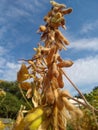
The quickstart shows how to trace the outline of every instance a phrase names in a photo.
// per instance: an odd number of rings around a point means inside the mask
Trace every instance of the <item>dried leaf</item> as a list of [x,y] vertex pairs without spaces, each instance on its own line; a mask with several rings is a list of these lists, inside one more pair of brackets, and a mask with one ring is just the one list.
[[27,82],[22,82],[21,84],[20,82],[20,87],[25,90],[27,90],[31,88],[31,83]]
[[21,82],[28,79],[29,77],[29,73],[27,68],[25,64],[22,64],[22,65],[18,73],[17,74],[17,78],[18,82]]

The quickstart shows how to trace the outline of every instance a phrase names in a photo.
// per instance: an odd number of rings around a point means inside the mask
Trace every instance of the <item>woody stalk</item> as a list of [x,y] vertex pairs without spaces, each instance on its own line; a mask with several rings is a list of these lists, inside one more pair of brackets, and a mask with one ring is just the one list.
[[[34,48],[35,52],[35,54],[31,59],[27,60],[23,59],[23,61],[27,63],[25,64],[23,63],[17,75],[17,79],[19,83],[19,87],[21,91],[23,91],[21,90],[27,91],[26,96],[27,100],[29,97],[32,101],[32,103],[31,110],[27,111],[21,108],[18,115],[17,119],[14,125],[13,130],[66,130],[66,126],[68,118],[79,118],[82,116],[82,112],[72,104],[69,101],[69,97],[71,97],[67,90],[62,90],[63,87],[64,89],[64,84],[63,77],[64,73],[63,68],[70,67],[74,64],[71,60],[66,60],[62,59],[59,53],[62,49],[66,50],[66,46],[70,45],[69,44],[69,41],[65,38],[59,29],[59,27],[66,29],[65,23],[66,23],[64,16],[65,15],[69,14],[72,12],[72,8],[66,8],[66,5],[57,3],[57,2],[51,0],[50,3],[52,6],[51,10],[50,10],[46,16],[44,16],[45,25],[41,25],[39,28],[38,33],[41,33],[41,43],[39,43],[37,48]],[[23,112],[26,112],[25,116],[24,117]],[[29,82],[28,81],[29,79],[33,81]]]

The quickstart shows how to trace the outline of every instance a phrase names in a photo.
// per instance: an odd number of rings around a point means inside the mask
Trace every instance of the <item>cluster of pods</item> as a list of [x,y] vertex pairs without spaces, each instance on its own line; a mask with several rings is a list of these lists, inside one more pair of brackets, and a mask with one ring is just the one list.
[[[66,29],[65,23],[66,23],[64,16],[65,15],[69,14],[72,12],[72,8],[66,8],[66,5],[62,4],[60,4],[54,1],[50,1],[52,7],[51,9],[46,16],[44,16],[45,25],[41,25],[38,30],[37,32],[42,34],[40,39],[43,44],[39,43],[37,48],[34,48],[35,52],[35,54],[32,58],[28,60],[23,60],[27,62],[26,64],[23,63],[17,75],[17,79],[19,83],[21,89],[25,90],[28,92],[26,94],[27,98],[31,98],[33,103],[33,106],[37,108],[37,107],[44,106],[48,106],[50,107],[52,112],[51,112],[49,116],[51,120],[50,119],[50,124],[51,124],[54,130],[65,130],[66,128],[66,121],[68,116],[71,117],[71,115],[77,115],[77,116],[81,115],[81,111],[72,104],[69,102],[68,97],[71,95],[66,91],[68,90],[61,90],[64,86],[63,75],[63,68],[65,67],[69,67],[73,65],[73,62],[70,60],[66,60],[62,59],[59,53],[62,49],[66,50],[66,46],[69,45],[69,41],[65,38],[59,29],[59,27]],[[32,79],[32,82],[28,82],[29,79]]]

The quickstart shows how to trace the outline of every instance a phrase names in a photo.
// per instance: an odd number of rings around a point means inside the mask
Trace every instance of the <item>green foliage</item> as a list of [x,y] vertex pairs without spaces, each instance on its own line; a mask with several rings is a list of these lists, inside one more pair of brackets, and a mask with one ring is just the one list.
[[17,113],[20,107],[21,103],[21,101],[19,101],[17,97],[8,92],[7,93],[5,99],[4,98],[3,102],[0,103],[0,116],[3,117],[8,118],[12,118],[16,117],[16,113]]
[[[97,125],[95,121],[95,118],[98,120],[98,112],[95,113],[95,116],[94,116],[92,112],[86,108],[82,108],[82,110],[84,114],[83,118],[77,121],[73,120],[70,120],[68,123],[68,125],[67,130],[97,130],[97,128],[98,130]],[[86,94],[84,94],[85,97],[90,104],[97,109],[98,109],[98,87],[95,87],[90,93]]]
[[92,92],[88,93],[89,94],[84,94],[84,95],[90,104],[96,108],[97,110],[98,108],[98,87],[95,87]]
[[1,117],[4,118],[10,118],[15,119],[17,115],[17,113],[19,110],[21,105],[25,105],[27,109],[29,108],[21,94],[19,89],[18,87],[18,83],[16,82],[11,82],[3,81],[5,82],[1,82],[0,85],[0,89],[4,90],[6,93],[7,94],[3,97],[0,97],[0,119]]

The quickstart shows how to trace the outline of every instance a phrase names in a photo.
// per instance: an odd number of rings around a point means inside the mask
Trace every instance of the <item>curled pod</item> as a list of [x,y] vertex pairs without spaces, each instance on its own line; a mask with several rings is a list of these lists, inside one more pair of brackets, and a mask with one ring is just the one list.
[[57,66],[61,68],[64,67],[69,67],[73,65],[73,62],[70,60],[67,60],[63,61],[57,64]]

